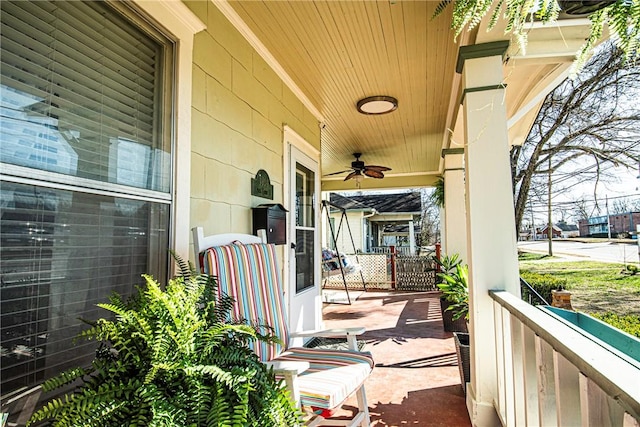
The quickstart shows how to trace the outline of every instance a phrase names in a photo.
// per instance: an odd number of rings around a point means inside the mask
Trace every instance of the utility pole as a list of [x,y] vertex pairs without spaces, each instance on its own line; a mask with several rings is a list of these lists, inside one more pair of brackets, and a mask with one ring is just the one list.
[[553,256],[552,242],[553,234],[552,211],[551,197],[552,195],[552,178],[551,159],[551,155],[549,152],[548,159],[548,225],[547,229],[548,233],[548,255]]
[[534,219],[534,215],[532,201],[530,198],[530,205],[531,217],[531,221],[532,233],[533,241],[536,241],[536,231]]
[[605,201],[607,220],[607,228],[608,240],[611,240],[611,230],[610,217],[608,201],[608,196],[609,195],[605,196]]

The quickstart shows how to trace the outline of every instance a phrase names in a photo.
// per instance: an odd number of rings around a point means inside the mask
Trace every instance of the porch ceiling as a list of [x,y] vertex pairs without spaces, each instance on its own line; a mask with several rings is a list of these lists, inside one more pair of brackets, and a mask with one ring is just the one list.
[[[347,169],[353,159],[352,153],[361,152],[364,163],[392,167],[383,180],[365,179],[361,188],[406,188],[432,185],[442,170],[441,149],[463,142],[459,114],[460,76],[454,73],[459,45],[506,38],[500,30],[488,34],[481,27],[478,33],[463,33],[456,44],[449,28],[451,7],[439,18],[431,19],[438,1],[381,0],[313,1],[260,1],[240,0],[227,3],[291,79],[321,122],[321,169],[322,175]],[[524,139],[545,93],[563,77],[577,48],[574,41],[585,39],[580,26],[571,26],[565,31],[560,27],[551,30],[533,28],[528,36],[533,53],[526,56],[512,47],[505,71],[508,88],[506,101],[510,122],[510,136],[513,144]],[[356,111],[357,100],[374,95],[389,95],[398,99],[398,110],[379,116],[362,115]],[[355,189],[355,181],[342,182],[343,176],[322,177],[322,190]]]

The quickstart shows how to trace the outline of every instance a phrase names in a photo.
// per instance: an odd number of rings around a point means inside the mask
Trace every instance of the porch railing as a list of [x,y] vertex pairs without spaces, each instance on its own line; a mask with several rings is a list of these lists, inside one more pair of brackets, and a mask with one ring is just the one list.
[[532,425],[555,426],[581,425],[600,426],[640,426],[640,364],[633,359],[618,355],[592,339],[568,326],[541,310],[504,291],[489,291],[494,303],[496,340],[498,395],[494,403],[503,425]]
[[[381,246],[377,247],[372,247],[369,252],[371,253],[380,254],[391,254],[392,251],[390,246]],[[395,250],[397,255],[400,255],[407,256],[411,255],[410,249],[412,249],[410,247],[402,246],[395,246]]]

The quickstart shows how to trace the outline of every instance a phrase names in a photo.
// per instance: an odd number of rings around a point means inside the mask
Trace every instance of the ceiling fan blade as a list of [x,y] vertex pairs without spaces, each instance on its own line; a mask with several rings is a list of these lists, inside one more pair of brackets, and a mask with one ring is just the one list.
[[375,170],[370,169],[366,169],[363,171],[366,176],[379,179],[384,178],[384,174],[382,172]]
[[360,175],[360,172],[358,171],[353,171],[345,177],[344,181],[346,181],[353,178],[358,175]]
[[371,165],[364,166],[366,167],[364,168],[368,170],[373,170],[381,172],[384,171],[390,171],[391,169],[391,168],[383,166]]
[[324,177],[329,176],[341,174],[352,171],[352,169],[347,169],[342,171],[331,173],[323,175]]

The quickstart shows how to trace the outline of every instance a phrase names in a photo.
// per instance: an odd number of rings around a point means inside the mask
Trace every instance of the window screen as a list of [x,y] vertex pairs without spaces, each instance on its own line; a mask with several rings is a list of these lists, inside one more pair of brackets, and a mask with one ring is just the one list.
[[78,318],[91,320],[108,315],[95,304],[106,301],[112,292],[128,294],[143,281],[141,274],[150,273],[163,282],[166,278],[171,204],[171,152],[169,120],[171,109],[170,65],[172,45],[130,11],[117,10],[105,2],[0,1],[1,38],[0,115],[0,365],[3,397],[13,391],[28,388],[72,366],[89,364],[96,344],[72,340],[85,326]]

